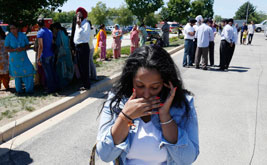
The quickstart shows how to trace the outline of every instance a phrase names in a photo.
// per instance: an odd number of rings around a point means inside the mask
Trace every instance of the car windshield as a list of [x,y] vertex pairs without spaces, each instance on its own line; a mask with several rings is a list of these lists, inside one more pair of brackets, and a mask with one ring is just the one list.
[[178,24],[172,24],[169,26],[174,27],[178,27]]

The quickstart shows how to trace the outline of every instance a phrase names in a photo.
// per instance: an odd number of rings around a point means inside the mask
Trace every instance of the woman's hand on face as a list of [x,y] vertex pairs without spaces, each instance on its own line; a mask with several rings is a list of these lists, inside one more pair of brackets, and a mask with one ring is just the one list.
[[176,91],[177,87],[174,88],[172,83],[169,80],[169,84],[165,84],[164,82],[164,86],[165,86],[170,89],[170,92],[168,97],[161,108],[159,108],[159,115],[169,115],[169,111],[172,103],[175,96]]
[[158,112],[156,111],[152,111],[150,110],[155,109],[161,107],[162,105],[160,102],[160,98],[155,96],[148,99],[140,98],[136,98],[136,91],[134,90],[132,95],[126,103],[122,111],[128,116],[132,119],[134,119],[145,116],[156,114],[158,114]]

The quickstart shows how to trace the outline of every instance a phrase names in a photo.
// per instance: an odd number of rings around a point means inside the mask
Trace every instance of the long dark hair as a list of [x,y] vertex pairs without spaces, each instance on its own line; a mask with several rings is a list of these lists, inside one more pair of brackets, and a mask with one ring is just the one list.
[[5,39],[6,36],[4,30],[3,31],[2,27],[0,27],[0,35],[1,39]]
[[62,27],[60,23],[58,22],[56,22],[54,23],[51,25],[50,24],[50,29],[53,30],[53,29],[62,30],[67,37],[68,35],[66,28]]
[[[164,83],[169,84],[168,82],[171,81],[174,87],[177,87],[175,97],[172,103],[172,106],[177,107],[181,107],[185,104],[186,110],[185,116],[190,111],[189,104],[186,98],[186,94],[192,94],[184,88],[181,76],[178,69],[176,65],[172,59],[169,53],[162,48],[154,45],[146,46],[137,49],[130,55],[125,64],[119,81],[117,82],[112,90],[115,96],[110,100],[110,109],[112,116],[114,113],[119,114],[123,110],[119,108],[120,101],[124,98],[129,98],[132,94],[133,84],[133,80],[139,68],[141,67],[149,69],[157,70],[163,79]],[[169,95],[170,89],[164,86],[163,87],[159,95],[164,102]]]

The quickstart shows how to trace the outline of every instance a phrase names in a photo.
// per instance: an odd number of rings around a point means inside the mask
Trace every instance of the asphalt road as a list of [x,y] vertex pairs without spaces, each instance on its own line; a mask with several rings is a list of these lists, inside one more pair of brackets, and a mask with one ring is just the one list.
[[[267,151],[267,111],[267,76],[266,72],[267,62],[266,49],[267,41],[262,33],[255,33],[252,46],[242,45],[237,45],[228,73],[211,69],[207,71],[191,68],[181,68],[183,55],[183,50],[175,54],[173,58],[180,69],[186,88],[193,92],[195,96],[195,105],[198,115],[199,125],[200,155],[194,164],[201,165],[212,165],[217,164],[221,165],[230,164],[239,165],[250,164],[261,165],[266,163],[267,159],[266,155]],[[106,95],[101,93],[94,96],[82,106],[76,112],[51,126],[32,137],[29,134],[22,144],[17,146],[13,146],[12,152],[1,159],[2,163],[13,162],[20,164],[34,164],[38,165],[57,164],[88,164],[89,158],[90,150],[95,142],[98,124],[97,116]],[[218,59],[219,55],[219,38],[217,36],[215,46],[215,64],[219,63]],[[51,119],[47,124],[55,122],[56,119]],[[102,164],[99,160],[96,164]],[[40,130],[43,128],[35,128]]]

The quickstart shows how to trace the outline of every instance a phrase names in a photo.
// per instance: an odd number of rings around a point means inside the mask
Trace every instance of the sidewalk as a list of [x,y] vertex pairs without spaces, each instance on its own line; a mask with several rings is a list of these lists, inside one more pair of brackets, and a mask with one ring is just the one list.
[[[252,158],[252,164],[257,165],[266,164],[267,160],[266,154],[267,152],[267,101],[267,73],[266,75],[267,63],[266,49],[267,41],[262,33],[255,33],[253,38],[252,45],[238,45],[236,46],[232,61],[228,72],[222,72],[214,70],[205,71],[192,68],[186,69],[182,69],[184,81],[187,88],[195,94],[195,104],[198,115],[199,123],[199,131],[200,153],[199,157],[195,164],[198,165],[227,165],[225,164],[240,165],[249,164]],[[215,64],[219,64],[219,36],[216,37],[215,60]]]

